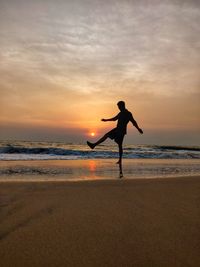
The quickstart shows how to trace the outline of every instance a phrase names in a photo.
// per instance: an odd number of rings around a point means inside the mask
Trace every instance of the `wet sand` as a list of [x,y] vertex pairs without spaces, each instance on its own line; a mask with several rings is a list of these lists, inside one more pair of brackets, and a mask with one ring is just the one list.
[[[6,161],[0,161],[0,181],[39,181],[62,181],[93,180],[118,179],[120,175],[119,170],[119,166],[116,162],[116,159],[81,159],[77,160],[28,160]],[[200,176],[200,159],[123,159],[123,174],[126,179],[141,179],[174,177],[191,176]]]
[[200,266],[200,177],[188,177],[184,178],[127,180],[129,179],[68,182],[0,182],[0,265],[4,267],[11,266],[19,267],[28,266],[46,266],[50,267],[63,266],[112,267],[134,266],[161,267]]

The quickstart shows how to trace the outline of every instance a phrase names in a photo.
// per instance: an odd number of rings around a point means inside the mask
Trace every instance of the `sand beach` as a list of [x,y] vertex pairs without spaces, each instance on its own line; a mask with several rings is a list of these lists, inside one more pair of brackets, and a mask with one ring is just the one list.
[[0,265],[4,267],[43,266],[84,266],[90,267],[118,266],[173,267],[200,266],[200,260],[199,254],[200,248],[200,176],[159,179],[129,179],[52,182],[0,182]]

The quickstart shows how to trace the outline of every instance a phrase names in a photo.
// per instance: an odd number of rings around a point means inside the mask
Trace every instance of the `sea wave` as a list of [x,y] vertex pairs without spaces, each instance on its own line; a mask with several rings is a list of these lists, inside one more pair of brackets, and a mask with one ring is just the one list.
[[[53,159],[85,159],[98,158],[96,159],[105,158],[107,159],[112,158],[118,158],[118,151],[117,146],[113,146],[109,145],[98,146],[95,150],[91,150],[85,145],[80,145],[58,144],[54,143],[50,147],[50,143],[37,143],[19,142],[21,143],[9,144],[2,143],[0,146],[0,160],[37,160],[46,159],[44,160]],[[155,146],[143,145],[133,146],[128,145],[124,147],[124,151],[123,158],[137,158],[178,159],[200,159],[200,147],[194,147],[172,146],[161,146],[153,145]]]
[[186,151],[195,151],[200,152],[200,148],[199,147],[195,147],[181,146],[152,146],[155,148],[166,150],[177,150],[181,151],[179,150]]

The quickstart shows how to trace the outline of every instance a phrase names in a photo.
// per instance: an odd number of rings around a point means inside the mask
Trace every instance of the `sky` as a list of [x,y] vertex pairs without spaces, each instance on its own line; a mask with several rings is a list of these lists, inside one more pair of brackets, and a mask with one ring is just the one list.
[[[122,0],[56,0],[0,0],[0,140],[42,140],[74,142],[84,143],[86,139],[95,140],[101,135],[115,126],[115,122],[101,122],[101,118],[110,118],[118,113],[116,102],[123,100],[144,132],[142,136],[130,123],[126,143],[139,144],[159,144],[200,145],[200,4],[200,0]],[[96,133],[94,137],[89,136],[92,132]]]

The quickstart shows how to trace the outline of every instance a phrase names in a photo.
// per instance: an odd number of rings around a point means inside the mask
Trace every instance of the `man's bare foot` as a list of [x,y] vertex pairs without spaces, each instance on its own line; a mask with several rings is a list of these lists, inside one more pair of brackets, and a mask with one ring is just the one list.
[[94,149],[95,145],[92,143],[88,141],[87,140],[87,145],[92,149]]

